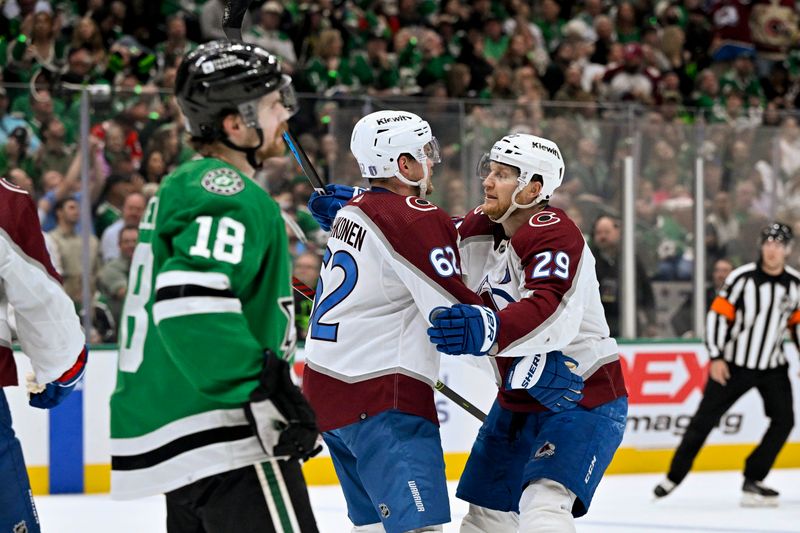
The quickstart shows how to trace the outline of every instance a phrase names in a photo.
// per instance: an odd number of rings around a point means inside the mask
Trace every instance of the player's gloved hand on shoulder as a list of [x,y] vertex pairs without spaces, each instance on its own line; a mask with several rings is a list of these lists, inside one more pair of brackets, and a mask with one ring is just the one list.
[[264,354],[264,367],[259,378],[259,385],[251,394],[249,403],[245,405],[245,412],[248,420],[266,453],[274,457],[288,456],[294,459],[306,460],[318,454],[323,449],[318,443],[319,432],[314,413],[301,391],[291,380],[288,362],[268,350]]
[[35,374],[30,373],[26,376],[27,382],[27,389],[29,393],[29,405],[42,409],[50,409],[56,406],[71,393],[84,374],[88,356],[88,347],[84,346],[74,365],[55,380],[49,383],[41,385],[37,383]]
[[545,354],[539,354],[518,358],[510,369],[505,385],[509,389],[526,389],[530,395],[543,405],[552,411],[559,412],[574,408],[583,397],[581,390],[585,387],[582,377],[572,372],[570,368],[575,368],[579,365],[575,360],[565,355],[560,351],[552,351]]
[[314,191],[310,197],[307,205],[310,212],[313,217],[320,225],[324,231],[330,231],[331,226],[338,210],[345,205],[352,198],[357,195],[362,193],[366,189],[336,184],[330,184],[325,187],[326,191],[324,195]]
[[487,307],[462,304],[456,304],[451,307],[436,307],[430,312],[429,320],[432,325],[427,332],[432,343],[436,345],[438,351],[444,353],[452,355],[466,354],[477,355],[486,355],[494,345],[499,329],[499,318],[497,314]]

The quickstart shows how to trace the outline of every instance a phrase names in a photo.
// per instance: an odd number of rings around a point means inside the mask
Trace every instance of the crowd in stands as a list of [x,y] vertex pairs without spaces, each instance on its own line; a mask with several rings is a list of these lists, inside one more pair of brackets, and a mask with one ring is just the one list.
[[[715,261],[726,257],[734,266],[753,259],[756,229],[775,216],[800,226],[800,130],[796,113],[800,100],[800,19],[794,0],[593,0],[573,1],[537,0],[254,0],[244,21],[243,37],[277,54],[304,98],[292,126],[322,174],[338,182],[362,184],[348,149],[349,130],[367,106],[407,108],[428,119],[443,146],[445,163],[437,168],[435,201],[457,216],[479,201],[480,186],[470,186],[475,159],[498,138],[512,130],[543,135],[557,141],[565,157],[566,180],[552,202],[572,214],[603,261],[609,309],[618,304],[619,249],[608,237],[618,233],[624,158],[636,157],[637,272],[642,283],[691,280],[693,260],[693,187],[696,157],[704,161],[708,279]],[[130,261],[146,202],[172,168],[194,156],[184,137],[182,119],[171,92],[179,59],[199,43],[222,37],[223,0],[168,0],[160,2],[131,2],[120,0],[5,0],[0,13],[0,175],[30,191],[37,202],[48,245],[76,305],[81,306],[83,258],[81,233],[90,232],[90,282],[98,340],[115,342]],[[298,274],[312,286],[325,236],[303,207],[311,189],[289,157],[268,162],[258,176],[286,213]],[[80,86],[92,85],[87,198],[81,195]],[[641,334],[655,334],[652,297],[640,303]],[[84,200],[91,205],[91,228],[81,225],[80,204]]]

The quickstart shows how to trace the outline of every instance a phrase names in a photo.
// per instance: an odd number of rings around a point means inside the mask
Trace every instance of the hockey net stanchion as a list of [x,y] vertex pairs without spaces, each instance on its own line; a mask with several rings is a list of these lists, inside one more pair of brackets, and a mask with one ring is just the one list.
[[[466,399],[457,393],[440,380],[437,380],[433,387],[454,403],[458,405],[482,422],[486,419],[486,414]],[[315,290],[294,276],[292,276],[292,285],[293,289],[303,296],[312,301],[315,296]]]

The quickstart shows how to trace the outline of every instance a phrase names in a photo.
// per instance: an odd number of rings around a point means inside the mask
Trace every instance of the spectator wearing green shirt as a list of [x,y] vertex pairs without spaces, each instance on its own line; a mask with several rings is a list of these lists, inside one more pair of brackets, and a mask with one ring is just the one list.
[[445,50],[441,36],[433,31],[426,31],[423,36],[421,41],[423,58],[420,71],[417,77],[417,82],[424,90],[424,88],[437,82],[443,82],[450,67],[455,61]]
[[[343,53],[343,40],[339,31],[333,28],[321,31],[314,55],[309,60],[304,72],[307,83],[313,91],[322,94],[333,92],[351,92],[360,88],[361,82],[354,71],[350,58]],[[364,71],[364,67],[359,67],[355,70]],[[354,61],[360,61],[357,57]]]
[[7,70],[9,74],[13,74],[12,80],[25,83],[30,81],[43,66],[52,71],[57,71],[64,64],[66,55],[66,43],[60,39],[54,23],[52,14],[46,11],[39,11],[23,19],[21,28],[22,32],[8,47],[8,57]]
[[541,30],[548,52],[554,52],[562,40],[562,29],[565,23],[564,19],[560,17],[561,6],[553,0],[544,0],[541,5],[541,17],[534,21]]
[[98,236],[101,236],[105,230],[120,218],[122,213],[122,207],[128,194],[133,191],[133,186],[129,177],[125,176],[112,174],[106,180],[103,192],[101,196],[101,202],[97,208],[95,215],[95,231]]
[[12,169],[18,168],[23,170],[27,175],[32,177],[37,174],[35,164],[33,158],[29,152],[28,130],[23,127],[17,127],[12,131],[7,140],[5,145],[0,149],[0,176],[7,176]]
[[504,34],[502,25],[500,19],[495,16],[491,16],[484,21],[484,58],[493,65],[496,65],[504,55],[509,45],[509,36]]
[[263,4],[259,11],[258,24],[254,24],[250,32],[245,35],[245,41],[258,44],[281,59],[282,69],[288,74],[292,74],[296,66],[297,60],[294,45],[288,35],[280,29],[281,19],[284,12],[283,6],[275,0],[270,0]]
[[158,44],[155,49],[159,65],[162,69],[166,66],[174,66],[178,60],[196,48],[197,44],[187,38],[187,31],[185,19],[183,13],[176,13],[167,18],[166,27],[166,40]]
[[744,95],[746,104],[750,101],[750,97],[754,97],[761,101],[764,99],[764,93],[758,78],[755,74],[754,63],[754,52],[750,50],[744,50],[736,57],[731,68],[724,74],[720,80],[720,85],[723,95],[727,96],[731,92],[737,92]]
[[388,53],[388,43],[380,34],[370,33],[367,37],[365,52],[355,52],[354,56],[356,60],[353,65],[355,74],[367,87],[367,93],[375,95],[391,94],[396,90],[399,80],[399,72],[395,56]]
[[691,96],[692,105],[701,109],[705,117],[709,122],[716,123],[724,122],[726,117],[724,103],[720,95],[720,86],[719,81],[715,73],[710,69],[705,69],[698,74],[695,83],[696,87]]

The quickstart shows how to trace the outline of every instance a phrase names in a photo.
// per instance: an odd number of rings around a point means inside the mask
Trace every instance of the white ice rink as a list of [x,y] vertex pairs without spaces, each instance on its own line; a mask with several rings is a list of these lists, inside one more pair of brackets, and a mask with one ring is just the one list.
[[[658,503],[652,500],[652,487],[661,479],[661,475],[610,475],[603,480],[588,515],[577,521],[577,531],[582,532],[622,533],[677,532],[688,533],[699,532],[766,532],[777,533],[800,532],[800,469],[783,469],[773,471],[765,483],[781,492],[780,507],[768,509],[743,508],[739,506],[741,475],[733,472],[715,473],[692,473],[674,493]],[[36,498],[44,533],[159,533],[165,531],[163,499],[158,497],[128,502],[113,502],[105,495],[45,496]],[[347,533],[350,529],[343,497],[338,486],[311,487],[311,497],[320,529],[324,533]],[[460,519],[466,511],[466,504],[454,498],[455,482],[450,482],[453,522],[444,527],[444,532],[457,532]]]

